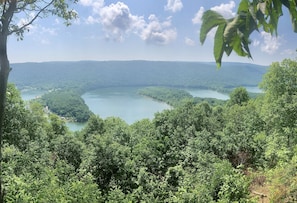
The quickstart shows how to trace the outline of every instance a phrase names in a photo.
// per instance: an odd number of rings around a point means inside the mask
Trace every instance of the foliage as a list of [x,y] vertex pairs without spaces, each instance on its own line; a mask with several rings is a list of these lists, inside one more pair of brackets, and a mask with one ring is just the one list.
[[[296,143],[296,128],[297,124],[296,117],[297,108],[296,104],[297,98],[296,94],[297,88],[297,62],[289,59],[285,59],[280,63],[273,63],[270,67],[269,71],[264,77],[264,81],[259,85],[265,90],[266,94],[266,102],[270,105],[264,106],[263,110],[266,114],[265,121],[267,124],[268,128],[274,129],[276,132],[269,131],[274,134],[276,133],[284,137],[287,142],[287,146],[294,146]],[[271,126],[277,126],[277,128],[271,128]]]
[[220,200],[217,202],[251,202],[251,200],[247,200],[247,198],[246,198],[249,194],[248,188],[249,186],[249,181],[248,181],[246,176],[235,170],[232,174],[223,176],[223,183],[218,194]]
[[274,168],[268,171],[266,175],[266,185],[269,191],[269,194],[271,202],[296,202],[297,200],[297,184],[296,186],[297,181],[296,164],[297,164],[296,159],[296,149],[295,152],[295,156],[291,159],[284,163],[279,164]]
[[229,104],[231,105],[235,105],[235,104],[239,105],[243,105],[244,103],[248,102],[249,98],[249,95],[247,91],[244,87],[239,87],[235,89],[231,92],[230,97]]
[[241,1],[238,7],[236,16],[227,20],[223,16],[216,12],[211,10],[204,12],[202,19],[202,25],[200,31],[200,42],[203,44],[209,31],[214,28],[217,27],[217,28],[214,40],[214,56],[218,67],[221,66],[222,57],[224,53],[229,56],[233,50],[237,55],[252,58],[249,47],[250,41],[250,35],[255,31],[259,31],[260,27],[266,32],[273,35],[277,33],[278,22],[283,13],[283,7],[287,8],[290,14],[294,32],[297,32],[297,0],[280,0],[282,1],[270,0],[263,1],[255,0],[241,0]]
[[71,119],[73,119],[78,122],[85,122],[90,118],[91,112],[88,107],[80,96],[80,95],[74,92],[68,91],[53,91],[42,96],[42,99],[45,105],[46,106],[53,112],[59,115],[60,116],[65,117]]
[[138,91],[139,94],[144,95],[150,97],[159,101],[165,102],[172,106],[176,106],[182,102],[180,101],[186,100],[190,100],[193,98],[191,94],[184,90],[180,89],[169,88],[163,87],[145,87],[147,88],[143,88]]
[[[40,112],[38,108],[39,107],[35,107],[35,111],[31,112],[25,108],[25,104],[22,100],[19,92],[13,84],[9,84],[7,94],[7,104],[5,108],[6,116],[5,114],[4,121],[3,140],[4,143],[13,144],[23,149],[29,144],[30,140],[39,138],[45,129],[42,128],[42,123],[44,120],[44,115],[40,116]],[[41,120],[40,117],[41,116]]]
[[[257,99],[249,98],[244,88],[234,89],[228,102],[221,105],[211,105],[207,102],[196,103],[192,100],[181,103],[174,108],[157,113],[153,120],[145,119],[129,125],[119,118],[112,117],[105,119],[92,115],[83,130],[74,133],[70,132],[61,118],[53,114],[46,116],[43,112],[41,106],[35,103],[25,104],[21,99],[18,91],[13,85],[9,85],[7,112],[5,120],[11,122],[4,127],[5,136],[3,152],[3,182],[6,189],[5,202],[155,202],[256,202],[255,195],[259,194],[272,202],[296,202],[296,160],[297,144],[296,140],[297,130],[294,121],[296,111],[295,88],[295,80],[288,71],[293,74],[294,61],[285,61],[279,64],[273,64],[262,84],[266,93]],[[277,84],[271,81],[281,81],[286,83]],[[280,84],[282,93],[277,91]]]
[[160,87],[146,87],[139,90],[138,91],[139,94],[150,97],[159,101],[165,102],[166,103],[174,107],[176,107],[184,103],[192,101],[195,103],[207,102],[213,105],[217,105],[222,104],[225,102],[223,101],[218,99],[210,98],[206,98],[194,97],[189,93],[185,90],[176,88]]
[[[3,143],[4,137],[6,100],[8,81],[9,74],[12,70],[9,63],[7,51],[7,46],[8,36],[13,34],[17,35],[18,39],[22,40],[24,35],[25,31],[29,31],[29,28],[33,23],[37,19],[45,17],[51,14],[52,15],[59,17],[65,20],[66,25],[70,25],[71,20],[77,16],[77,13],[69,8],[68,2],[63,0],[47,0],[25,1],[22,0],[18,1],[14,0],[10,1],[5,0],[0,2],[1,19],[0,28],[0,96],[0,203],[4,202],[4,191],[2,181],[2,153]],[[27,133],[24,129],[22,133],[27,137]],[[19,23],[19,19],[23,19],[23,23]],[[76,3],[76,0],[72,2]]]

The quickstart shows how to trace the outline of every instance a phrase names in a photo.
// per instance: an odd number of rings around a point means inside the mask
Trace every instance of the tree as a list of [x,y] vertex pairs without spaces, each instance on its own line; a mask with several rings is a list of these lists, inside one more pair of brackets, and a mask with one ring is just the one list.
[[249,101],[249,96],[247,91],[246,88],[242,87],[237,87],[239,88],[235,88],[230,94],[230,98],[229,103],[231,105],[235,105],[235,104],[239,105],[243,105],[245,103]]
[[297,0],[251,0],[253,1],[245,0],[241,0],[240,4],[239,4],[236,16],[230,19],[225,19],[223,16],[216,12],[211,10],[204,12],[202,19],[202,25],[200,31],[200,42],[203,44],[209,31],[214,28],[217,27],[214,44],[214,56],[218,67],[220,67],[222,58],[224,52],[229,56],[233,50],[237,55],[252,58],[249,48],[250,40],[250,36],[254,31],[258,31],[262,27],[264,31],[273,35],[277,35],[278,20],[283,13],[282,8],[286,7],[290,14],[294,32],[297,32]]
[[[5,108],[6,97],[7,83],[10,70],[11,72],[10,64],[8,59],[7,50],[7,40],[9,35],[16,34],[19,39],[23,39],[24,32],[29,30],[29,26],[38,18],[42,18],[47,16],[50,14],[55,15],[64,19],[66,24],[66,25],[70,25],[70,20],[76,17],[77,13],[73,10],[69,9],[68,2],[61,0],[6,0],[2,0],[0,4],[1,17],[0,22],[0,150],[1,152],[2,146],[2,140],[3,124]],[[0,178],[0,202],[3,202],[3,191],[1,177]],[[21,24],[17,22],[18,17],[22,17],[26,17],[26,22]],[[0,152],[0,162],[2,161],[2,153]],[[76,0],[69,0],[75,3],[78,1]],[[2,174],[1,165],[0,166],[0,174]],[[34,16],[31,16],[33,12]]]
[[297,88],[297,60],[284,59],[280,64],[279,62],[273,63],[268,71],[264,76],[263,82],[259,85],[265,90],[266,105],[264,106],[266,114],[267,129],[272,129],[278,131],[282,135],[286,135],[287,139],[287,146],[290,147],[295,145],[297,140],[296,135],[297,119],[296,121],[297,103],[297,98],[296,94]]

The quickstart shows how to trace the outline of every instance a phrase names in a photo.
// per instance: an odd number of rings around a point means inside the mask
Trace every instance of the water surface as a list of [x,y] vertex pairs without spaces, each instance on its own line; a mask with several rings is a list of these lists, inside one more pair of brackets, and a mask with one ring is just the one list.
[[166,109],[172,108],[169,105],[138,94],[137,92],[139,88],[131,87],[119,87],[115,88],[102,88],[91,92],[87,92],[81,96],[92,112],[104,119],[108,117],[119,117],[126,121],[129,125],[139,120],[146,118],[153,119],[156,112],[160,112]]
[[208,98],[214,98],[222,100],[228,100],[229,98],[229,96],[225,94],[218,92],[214,90],[200,89],[192,88],[190,89],[186,89],[186,91],[188,91],[193,97]]
[[29,89],[24,89],[26,90],[22,90],[20,91],[22,99],[25,101],[28,101],[34,99],[40,98],[42,95],[46,93],[47,92],[43,90]]
[[[139,95],[137,92],[139,88],[137,87],[113,87],[111,88],[101,88],[95,91],[86,92],[82,97],[89,108],[93,113],[99,116],[104,119],[108,117],[119,117],[129,124],[133,123],[144,118],[153,119],[156,112],[160,112],[166,109],[171,109],[171,106],[165,103],[157,101],[145,96]],[[195,97],[208,98],[215,98],[225,100],[229,99],[229,96],[218,92],[213,90],[197,89],[186,89],[191,95]],[[41,96],[46,92],[39,90],[29,90],[27,91],[22,91],[21,93],[23,100],[27,101]],[[67,122],[67,125],[71,131],[76,131],[81,129],[86,125],[84,124],[71,122]]]
[[248,92],[255,93],[263,93],[263,89],[262,91],[258,86],[247,86],[245,87]]

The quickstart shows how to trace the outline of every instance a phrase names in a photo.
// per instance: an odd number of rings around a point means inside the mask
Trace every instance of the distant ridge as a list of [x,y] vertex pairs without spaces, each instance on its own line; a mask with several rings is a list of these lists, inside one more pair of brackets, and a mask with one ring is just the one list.
[[9,81],[16,84],[20,89],[28,86],[32,87],[47,88],[62,88],[64,87],[79,88],[86,90],[103,87],[118,86],[166,86],[189,87],[202,87],[213,88],[224,87],[247,86],[256,86],[262,80],[263,74],[267,71],[267,67],[258,65],[243,63],[231,63],[225,62],[221,68],[217,69],[215,63],[199,62],[178,62],[156,61],[88,61],[66,62],[44,62],[38,63],[32,62],[11,64],[12,70]]

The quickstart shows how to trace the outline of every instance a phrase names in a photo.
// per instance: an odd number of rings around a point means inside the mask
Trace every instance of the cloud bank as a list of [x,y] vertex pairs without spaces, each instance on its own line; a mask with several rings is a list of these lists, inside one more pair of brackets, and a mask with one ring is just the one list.
[[[92,7],[93,15],[91,15],[85,20],[86,24],[101,24],[104,31],[107,39],[112,39],[116,41],[123,41],[127,35],[131,33],[135,34],[148,43],[160,45],[165,45],[176,39],[177,34],[176,29],[172,28],[171,17],[169,17],[163,21],[159,20],[153,13],[145,20],[143,16],[138,16],[132,14],[129,8],[125,3],[121,2],[113,3],[109,5],[105,5],[103,0],[96,1],[90,0],[81,0],[80,4],[85,6]],[[167,9],[176,12],[182,8],[182,4],[180,0],[176,0],[174,1],[168,0]]]
[[171,28],[171,18],[169,17],[166,21],[160,22],[158,18],[154,15],[150,15],[148,19],[149,21],[150,22],[146,23],[141,32],[140,37],[146,42],[160,45],[164,45],[169,43],[175,39],[176,39],[177,33],[175,29]]
[[259,34],[261,34],[261,39],[262,37],[263,41],[260,46],[261,46],[261,51],[262,51],[269,54],[273,54],[278,50],[281,45],[281,38],[279,37],[275,37],[271,36],[272,35],[263,31]]

